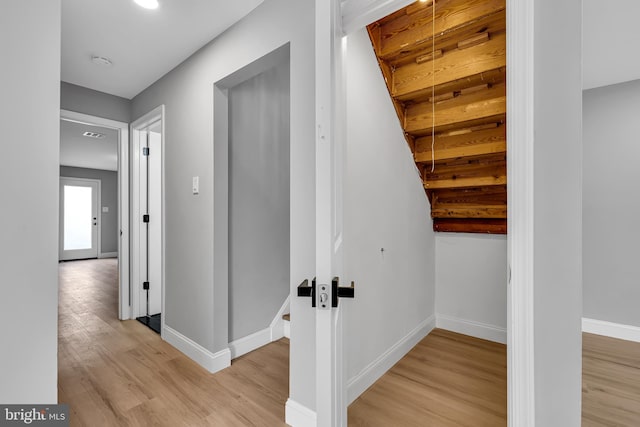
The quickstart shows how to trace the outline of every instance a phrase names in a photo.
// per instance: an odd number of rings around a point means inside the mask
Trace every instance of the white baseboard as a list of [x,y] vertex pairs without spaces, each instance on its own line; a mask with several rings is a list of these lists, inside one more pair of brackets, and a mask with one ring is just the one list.
[[100,253],[98,256],[99,259],[108,258],[118,258],[118,252],[103,252],[105,253]]
[[285,421],[289,426],[296,427],[317,427],[317,417],[315,412],[289,398],[286,403],[285,410]]
[[215,353],[211,352],[187,337],[167,326],[165,324],[161,330],[163,339],[213,374],[231,365],[231,357],[229,349],[225,349]]
[[640,342],[640,327],[633,326],[598,320],[586,318],[582,318],[582,331],[589,333],[606,336],[629,341]]
[[283,316],[290,311],[290,296],[287,296],[283,304],[272,321],[270,325],[271,337],[272,342],[280,339],[285,336],[285,323],[289,323],[284,321]]
[[289,296],[285,301],[272,321],[269,327],[229,343],[229,347],[231,354],[231,359],[234,359],[272,342],[280,339],[284,337],[284,319],[281,318],[289,309]]
[[290,321],[284,321],[284,337],[291,339],[290,338]]
[[408,334],[367,366],[358,374],[348,381],[347,390],[347,403],[350,404],[375,382],[395,364],[410,351],[413,347],[433,330],[436,323],[435,316],[431,316],[415,328]]
[[500,343],[506,344],[507,340],[507,329],[492,325],[444,315],[436,314],[436,323],[437,327],[443,329],[478,338]]
[[231,359],[234,359],[265,345],[271,342],[271,328],[266,328],[262,330],[252,334],[229,343],[229,347],[231,354]]

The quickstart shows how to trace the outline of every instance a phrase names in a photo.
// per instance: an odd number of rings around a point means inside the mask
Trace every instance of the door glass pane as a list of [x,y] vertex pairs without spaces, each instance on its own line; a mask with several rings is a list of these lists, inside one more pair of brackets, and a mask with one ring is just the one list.
[[64,185],[64,250],[90,249],[92,245],[92,187],[87,187]]

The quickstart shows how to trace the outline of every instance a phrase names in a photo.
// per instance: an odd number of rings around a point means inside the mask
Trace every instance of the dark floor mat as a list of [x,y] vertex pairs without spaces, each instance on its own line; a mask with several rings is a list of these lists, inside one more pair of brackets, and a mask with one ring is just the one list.
[[137,320],[147,326],[154,331],[159,334],[160,334],[161,324],[161,313],[160,313],[150,316],[146,316],[138,317]]

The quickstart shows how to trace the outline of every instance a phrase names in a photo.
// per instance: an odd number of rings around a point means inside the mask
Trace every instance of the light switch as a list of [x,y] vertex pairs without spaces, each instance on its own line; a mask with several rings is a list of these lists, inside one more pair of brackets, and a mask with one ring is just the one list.
[[102,213],[108,213],[109,211],[109,207],[107,206],[103,206],[102,209]]
[[194,195],[200,194],[199,193],[199,178],[198,176],[194,176],[192,180],[192,191]]

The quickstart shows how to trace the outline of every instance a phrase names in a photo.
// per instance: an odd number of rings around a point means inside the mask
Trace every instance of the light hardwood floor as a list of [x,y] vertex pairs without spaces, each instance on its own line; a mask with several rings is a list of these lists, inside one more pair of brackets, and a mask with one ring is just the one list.
[[[284,407],[288,394],[288,339],[278,341],[235,360],[231,367],[213,376],[162,340],[158,335],[136,321],[121,322],[116,318],[117,308],[116,261],[107,259],[64,263],[60,264],[59,359],[59,402],[70,404],[71,426],[284,426]],[[506,426],[506,348],[502,345],[436,329],[348,408],[349,426],[393,427]],[[640,344],[583,333],[583,427],[640,427]]]
[[421,427],[428,426],[440,427],[455,426],[494,427],[506,425],[506,355],[505,346],[439,329],[435,329],[379,380],[350,405],[348,413],[349,426]]
[[59,322],[59,402],[70,404],[71,426],[284,426],[284,407],[288,394],[288,340],[278,341],[235,360],[230,368],[212,375],[161,339],[158,335],[135,320],[120,322],[117,318],[117,303],[116,264],[115,259],[97,260],[60,263]]

